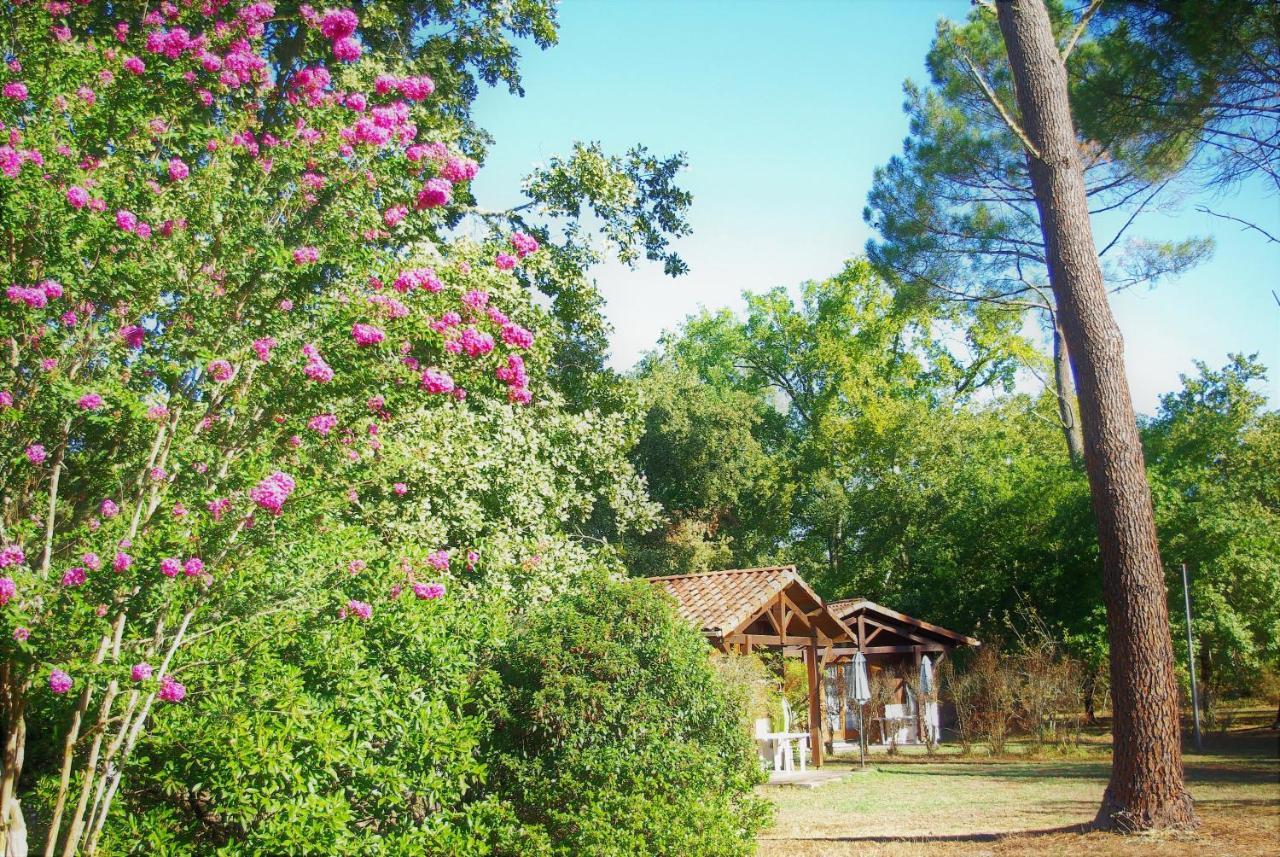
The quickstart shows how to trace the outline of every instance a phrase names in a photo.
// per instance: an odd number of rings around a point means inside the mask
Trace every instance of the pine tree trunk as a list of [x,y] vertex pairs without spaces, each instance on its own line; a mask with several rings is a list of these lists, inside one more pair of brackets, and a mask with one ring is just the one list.
[[1070,459],[1076,466],[1080,466],[1084,459],[1084,445],[1083,436],[1075,405],[1074,386],[1071,373],[1070,357],[1063,332],[1055,312],[1054,317],[1053,351],[1055,386],[1059,416],[1068,448]]
[[1066,74],[1043,0],[997,0],[998,17],[1015,84],[1052,286],[1075,377],[1084,439],[1085,462],[1102,557],[1103,593],[1107,611],[1112,679],[1113,766],[1096,825],[1126,831],[1195,826],[1197,817],[1183,777],[1176,679],[1164,579],[1141,447],[1125,371],[1122,337],[1109,307],[1091,227],[1077,140],[1071,117]]

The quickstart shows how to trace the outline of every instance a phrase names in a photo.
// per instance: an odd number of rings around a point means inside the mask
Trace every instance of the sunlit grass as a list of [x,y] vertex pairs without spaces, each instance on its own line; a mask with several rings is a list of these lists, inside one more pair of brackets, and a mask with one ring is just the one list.
[[[1275,712],[1258,710],[1255,717],[1238,718],[1234,732],[1209,736],[1204,753],[1186,754],[1188,781],[1204,826],[1196,833],[1125,838],[1081,829],[1095,816],[1110,770],[1109,750],[1100,732],[1092,736],[1088,747],[1065,753],[1046,746],[1033,756],[1012,742],[1003,757],[963,756],[953,747],[930,758],[915,747],[894,756],[872,755],[867,773],[851,772],[847,779],[812,790],[768,788],[764,791],[778,806],[777,822],[761,839],[760,855],[872,855],[894,857],[973,854],[1089,857],[1102,854],[1167,855],[1280,855],[1280,764],[1277,760],[1277,733],[1266,728]],[[829,765],[854,771],[858,760],[839,757]]]

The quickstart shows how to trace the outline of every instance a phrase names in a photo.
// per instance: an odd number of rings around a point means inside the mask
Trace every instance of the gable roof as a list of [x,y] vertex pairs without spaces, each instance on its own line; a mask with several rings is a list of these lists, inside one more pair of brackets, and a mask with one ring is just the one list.
[[915,632],[920,632],[937,638],[951,645],[980,646],[980,641],[976,639],[883,606],[864,598],[855,598],[836,601],[827,604],[828,608],[847,624],[856,624],[856,620],[859,615],[868,615],[881,619],[885,624],[905,626]]
[[794,566],[775,566],[759,568],[722,570],[672,576],[648,578],[649,583],[663,587],[676,601],[678,613],[707,636],[722,637],[739,632],[761,614],[780,593],[784,593],[830,639],[855,639],[853,632],[830,610],[822,599],[799,576]]

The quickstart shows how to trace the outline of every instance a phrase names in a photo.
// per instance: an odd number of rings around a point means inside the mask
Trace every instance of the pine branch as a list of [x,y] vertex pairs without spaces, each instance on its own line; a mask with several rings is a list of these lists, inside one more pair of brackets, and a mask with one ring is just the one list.
[[1078,24],[1061,52],[1061,57],[1064,64],[1076,45],[1078,41],[1083,34],[1090,20],[1102,4],[1103,0],[1091,0],[1091,3],[1082,16]]
[[995,92],[969,56],[962,48],[959,52],[965,64],[970,75],[980,88],[987,100],[994,108],[1008,128],[1016,135],[1030,154],[1038,160],[1042,159],[1039,151],[1022,128],[1005,107]]

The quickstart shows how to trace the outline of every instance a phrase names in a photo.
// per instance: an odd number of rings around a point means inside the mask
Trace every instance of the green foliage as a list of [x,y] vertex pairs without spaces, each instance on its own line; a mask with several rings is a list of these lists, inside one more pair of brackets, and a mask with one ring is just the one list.
[[521,842],[498,849],[507,854],[678,855],[744,855],[754,852],[754,835],[768,820],[767,804],[751,791],[764,778],[750,739],[739,723],[742,703],[717,676],[708,661],[708,647],[700,634],[677,616],[660,592],[646,583],[613,583],[603,579],[536,609],[520,623],[498,653],[496,663],[501,682],[496,723],[485,743],[492,767],[486,794],[511,806],[520,823]]
[[[639,381],[650,402],[645,434],[636,448],[635,461],[674,523],[644,543],[648,553],[626,546],[632,572],[687,571],[699,560],[745,566],[790,561],[828,597],[866,596],[964,630],[995,622],[1033,592],[1062,632],[1093,641],[1098,629],[1096,560],[1086,483],[1066,457],[1050,397],[1009,396],[1007,390],[1030,350],[1004,315],[994,315],[963,339],[950,324],[895,301],[889,287],[864,264],[852,264],[838,278],[804,285],[799,306],[781,290],[749,298],[745,320],[725,313],[695,317],[642,366]],[[704,526],[702,541],[689,538],[694,523]]]
[[703,383],[692,370],[656,360],[645,369],[638,384],[645,407],[644,431],[632,454],[636,466],[646,477],[653,497],[668,513],[666,525],[643,539],[631,539],[627,545],[627,562],[634,573],[671,574],[732,565],[738,560],[765,554],[785,536],[785,517],[777,513],[789,505],[792,491],[783,480],[787,465],[764,423],[779,423],[778,414],[748,392]]
[[1236,355],[1219,371],[1198,362],[1196,376],[1183,378],[1183,388],[1162,398],[1159,413],[1142,427],[1175,623],[1182,617],[1179,563],[1187,563],[1191,571],[1195,634],[1198,640],[1200,680],[1211,693],[1247,693],[1265,669],[1280,666],[1280,469],[1280,413],[1266,409],[1266,400],[1253,387],[1267,376],[1255,357]]
[[[487,808],[467,803],[485,770],[475,748],[489,726],[476,710],[486,675],[480,653],[501,612],[449,597],[422,604],[409,593],[377,610],[368,622],[337,620],[338,599],[326,596],[322,582],[304,571],[291,573],[302,608],[243,617],[228,633],[197,641],[177,675],[190,682],[189,703],[168,708],[135,757],[124,802],[108,824],[107,853],[135,853],[140,846],[155,854],[485,854]],[[287,569],[339,567],[367,534],[349,529],[322,535],[307,553],[292,552],[273,558]],[[366,572],[359,582],[368,600],[398,577],[387,567]],[[249,573],[267,576],[274,570],[254,567]]]
[[1268,0],[1107,0],[1091,25],[1095,40],[1083,62],[1088,72],[1072,94],[1079,128],[1131,168],[1154,175],[1176,173],[1191,163],[1207,168],[1200,176],[1211,184],[1231,184],[1252,175],[1280,187],[1280,153],[1275,144],[1275,113],[1280,103],[1280,8]]

